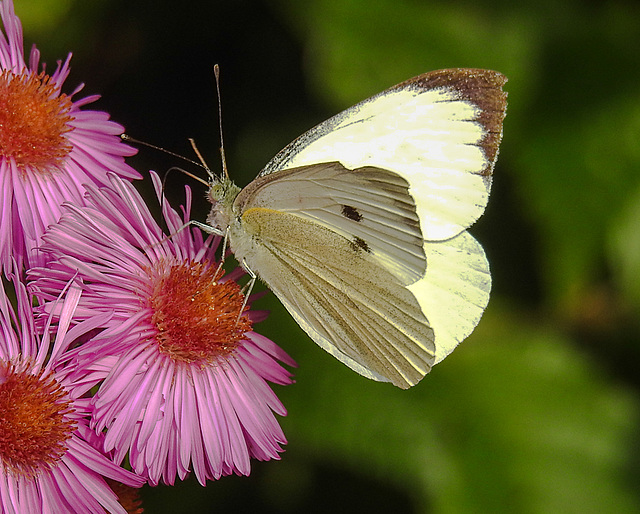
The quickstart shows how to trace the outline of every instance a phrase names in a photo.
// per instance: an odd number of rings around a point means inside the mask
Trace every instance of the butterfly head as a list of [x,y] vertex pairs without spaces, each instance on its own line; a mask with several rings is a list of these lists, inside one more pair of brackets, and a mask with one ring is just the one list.
[[212,208],[207,218],[207,224],[211,226],[218,234],[224,234],[230,223],[233,213],[233,202],[241,190],[238,186],[236,186],[227,176],[213,178],[208,194],[208,199],[212,204]]

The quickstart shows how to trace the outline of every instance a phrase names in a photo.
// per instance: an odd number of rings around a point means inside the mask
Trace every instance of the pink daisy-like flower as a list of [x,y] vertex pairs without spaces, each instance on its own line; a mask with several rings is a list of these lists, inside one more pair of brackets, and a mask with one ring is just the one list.
[[[190,188],[183,219],[164,203],[163,215],[170,237],[164,234],[131,184],[111,175],[112,188],[87,187],[86,207],[69,206],[61,221],[46,234],[43,248],[52,258],[46,269],[31,270],[37,292],[44,300],[51,301],[70,278],[77,275],[85,285],[78,312],[80,320],[90,321],[94,316],[111,316],[101,333],[78,348],[77,361],[83,370],[88,367],[105,378],[94,398],[93,428],[106,433],[105,451],[114,453],[114,461],[121,462],[127,455],[132,468],[155,485],[161,481],[173,485],[176,475],[182,480],[191,469],[201,483],[230,473],[249,474],[251,457],[263,460],[278,459],[286,440],[274,415],[287,413],[268,383],[291,384],[291,374],[278,361],[295,367],[295,362],[269,339],[252,331],[252,324],[264,318],[264,312],[247,310],[237,279],[244,274],[240,268],[224,276],[213,255],[220,239],[211,237],[204,241],[200,229],[183,229],[190,212]],[[151,173],[157,195],[161,197],[160,179]]]
[[62,203],[68,200],[80,204],[83,197],[85,183],[106,184],[106,174],[110,171],[128,179],[140,178],[139,174],[124,162],[124,157],[135,154],[134,149],[124,144],[118,136],[123,133],[124,127],[110,120],[107,113],[80,109],[100,97],[96,95],[77,100],[72,99],[82,88],[82,84],[69,95],[63,94],[61,88],[69,73],[70,54],[63,64],[60,60],[53,75],[45,74],[44,67],[39,71],[39,51],[33,46],[27,64],[24,57],[22,27],[10,0],[0,1],[0,13],[6,35],[0,31],[0,193],[2,197],[0,236],[0,264],[6,272],[10,272],[13,257],[21,264],[26,259],[28,266],[39,262],[38,248],[41,236],[48,226],[59,219]]
[[47,322],[41,337],[36,336],[31,300],[24,286],[14,276],[12,281],[14,285],[17,309],[12,307],[3,288],[0,289],[0,511],[4,513],[48,513],[109,512],[126,514],[126,510],[119,504],[117,497],[105,480],[106,477],[129,486],[140,487],[146,481],[116,465],[92,445],[101,438],[88,427],[90,400],[82,397],[91,385],[91,381],[76,382],[71,379],[67,365],[70,344],[96,326],[89,323],[78,324],[69,330],[81,289],[72,285],[64,299],[59,301],[60,320],[55,334],[52,326]]

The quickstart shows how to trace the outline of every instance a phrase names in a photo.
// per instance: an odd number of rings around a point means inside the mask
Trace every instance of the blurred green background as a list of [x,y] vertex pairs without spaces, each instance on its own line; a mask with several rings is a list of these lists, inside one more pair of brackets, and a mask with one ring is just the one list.
[[[203,488],[191,480],[172,488],[145,489],[145,512],[384,513],[451,513],[484,512],[535,513],[619,513],[640,511],[639,389],[640,325],[640,9],[637,2],[552,1],[286,0],[173,1],[75,0],[15,0],[29,45],[36,42],[49,66],[74,51],[67,93],[82,81],[86,92],[103,94],[96,108],[110,112],[133,136],[192,157],[187,138],[194,137],[212,169],[219,169],[214,63],[221,65],[224,132],[229,170],[239,185],[245,185],[280,148],[311,126],[358,101],[419,73],[445,67],[486,67],[508,75],[509,109],[491,199],[486,213],[471,231],[488,253],[494,279],[492,299],[479,327],[455,353],[410,391],[403,391],[359,377],[315,346],[272,297],[257,304],[273,311],[269,319],[255,328],[271,337],[297,360],[296,385],[276,390],[290,412],[281,422],[290,441],[280,462],[255,463],[251,477],[226,477]],[[186,166],[146,147],[130,162],[142,172],[152,167],[162,174],[173,165]],[[184,176],[171,174],[167,191],[174,202],[182,201]],[[208,210],[202,185],[191,183],[198,201],[194,216],[203,221]]]

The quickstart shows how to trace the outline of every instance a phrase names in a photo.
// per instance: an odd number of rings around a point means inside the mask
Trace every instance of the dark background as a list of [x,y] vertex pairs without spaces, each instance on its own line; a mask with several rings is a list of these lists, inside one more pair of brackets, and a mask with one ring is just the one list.
[[[509,109],[492,195],[486,214],[471,230],[488,254],[495,282],[491,302],[475,334],[418,385],[407,392],[361,378],[314,345],[271,296],[257,306],[273,310],[269,319],[255,328],[281,345],[299,363],[295,385],[276,389],[290,414],[281,421],[290,443],[280,462],[255,463],[251,477],[226,477],[203,488],[194,481],[144,491],[146,512],[367,512],[373,514],[387,512],[637,512],[639,508],[639,426],[640,298],[640,11],[636,2],[538,1],[534,2],[381,0],[307,1],[229,1],[15,0],[28,45],[36,42],[50,68],[71,50],[74,54],[67,92],[85,81],[84,94],[100,93],[104,97],[93,108],[108,111],[132,136],[193,158],[187,138],[193,137],[212,170],[220,170],[217,110],[213,65],[220,64],[225,146],[229,171],[239,185],[245,185],[279,149],[305,130],[350,105],[407,78],[432,69],[466,66],[497,69],[508,76]],[[152,168],[162,175],[174,165],[199,174],[199,168],[144,147],[130,162],[143,173]],[[204,221],[208,210],[204,187],[177,172],[167,179],[167,193],[176,206],[183,198],[183,184],[190,183],[197,201],[193,217]]]

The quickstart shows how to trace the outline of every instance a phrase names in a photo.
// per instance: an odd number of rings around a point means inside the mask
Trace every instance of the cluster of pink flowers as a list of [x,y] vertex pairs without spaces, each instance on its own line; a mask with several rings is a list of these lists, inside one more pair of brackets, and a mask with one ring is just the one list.
[[291,373],[280,364],[295,366],[295,362],[270,340],[252,331],[253,324],[266,317],[264,312],[252,310],[236,281],[243,275],[241,268],[225,275],[214,255],[220,238],[204,238],[198,229],[185,227],[190,217],[190,189],[179,214],[163,199],[160,179],[151,173],[166,230],[162,230],[131,182],[141,176],[124,161],[136,151],[122,142],[123,127],[109,119],[107,113],[84,109],[98,97],[77,98],[81,86],[68,95],[61,92],[69,71],[69,58],[59,62],[54,74],[46,75],[35,46],[25,62],[21,25],[10,0],[2,0],[0,10],[4,33],[0,32],[0,190],[1,194],[0,255],[2,282],[0,289],[0,507],[1,513],[141,512],[135,499],[127,505],[121,487],[137,488],[145,484],[172,484],[192,472],[201,483],[233,473],[249,474],[251,459],[277,459],[286,441],[275,416],[287,413],[269,385],[292,383]]

